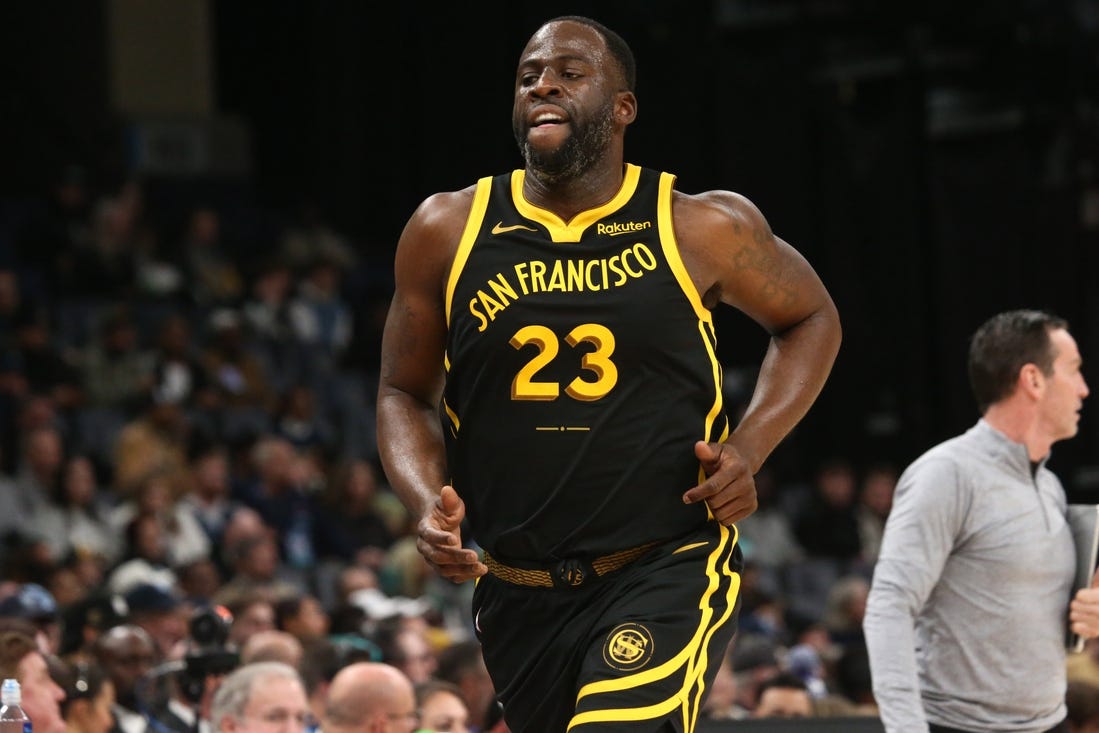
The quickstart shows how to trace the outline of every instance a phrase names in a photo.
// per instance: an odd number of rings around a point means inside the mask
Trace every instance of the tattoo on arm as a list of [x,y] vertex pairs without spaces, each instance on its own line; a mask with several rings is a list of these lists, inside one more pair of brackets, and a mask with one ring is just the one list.
[[753,270],[766,278],[760,293],[771,302],[781,302],[785,307],[795,304],[797,293],[791,283],[784,279],[784,272],[777,260],[767,253],[775,247],[770,231],[757,229],[753,234],[754,245],[741,244],[733,253],[733,261],[738,269]]

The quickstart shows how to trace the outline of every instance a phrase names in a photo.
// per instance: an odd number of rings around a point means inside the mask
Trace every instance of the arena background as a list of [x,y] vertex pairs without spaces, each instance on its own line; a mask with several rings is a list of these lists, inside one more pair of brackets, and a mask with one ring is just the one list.
[[[1071,320],[1093,388],[1099,383],[1099,188],[1099,2],[1088,0],[973,2],[875,2],[851,0],[403,3],[329,2],[207,2],[171,0],[6,3],[0,13],[4,83],[0,103],[0,195],[7,204],[42,194],[65,166],[77,163],[104,187],[134,171],[144,179],[150,200],[170,215],[201,199],[223,205],[236,242],[263,248],[266,222],[308,202],[319,206],[375,266],[376,288],[385,293],[394,245],[406,218],[423,196],[520,165],[510,131],[511,77],[524,40],[543,19],[570,11],[592,15],[623,33],[638,56],[640,116],[627,138],[628,160],[676,172],[685,191],[727,187],[747,195],[765,211],[775,232],[802,250],[828,283],[842,314],[846,337],[830,383],[807,420],[780,449],[774,461],[801,466],[836,452],[862,462],[885,457],[904,464],[934,442],[966,429],[976,418],[964,371],[967,336],[991,313],[1013,307],[1047,307]],[[1084,409],[1081,436],[1056,447],[1052,462],[1076,498],[1099,498],[1099,412],[1094,399]],[[766,341],[755,326],[728,309],[719,316],[720,347],[733,397],[749,386]]]

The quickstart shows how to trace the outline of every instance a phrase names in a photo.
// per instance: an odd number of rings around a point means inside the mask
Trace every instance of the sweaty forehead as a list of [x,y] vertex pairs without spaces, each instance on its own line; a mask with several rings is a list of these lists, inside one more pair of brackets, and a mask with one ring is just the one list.
[[596,65],[603,65],[608,59],[608,52],[602,36],[594,29],[586,25],[571,21],[562,21],[545,25],[534,34],[524,49],[519,64],[532,63],[544,63],[557,58],[577,58]]

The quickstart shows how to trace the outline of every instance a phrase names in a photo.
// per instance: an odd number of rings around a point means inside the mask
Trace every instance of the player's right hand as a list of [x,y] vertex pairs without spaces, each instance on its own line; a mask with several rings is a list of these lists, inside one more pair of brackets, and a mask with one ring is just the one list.
[[417,549],[438,574],[456,583],[483,576],[488,570],[476,551],[463,547],[461,536],[461,524],[465,517],[465,505],[453,487],[447,485],[442,488],[430,511],[421,518],[418,524]]

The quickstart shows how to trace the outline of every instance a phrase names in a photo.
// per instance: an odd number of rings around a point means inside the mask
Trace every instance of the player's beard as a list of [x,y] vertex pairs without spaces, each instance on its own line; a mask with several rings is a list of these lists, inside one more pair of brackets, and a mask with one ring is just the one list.
[[594,166],[607,150],[612,139],[614,105],[613,100],[608,100],[587,123],[571,118],[572,132],[559,147],[551,150],[537,150],[530,144],[527,135],[530,126],[515,124],[514,134],[528,171],[547,184],[554,184],[577,179]]

